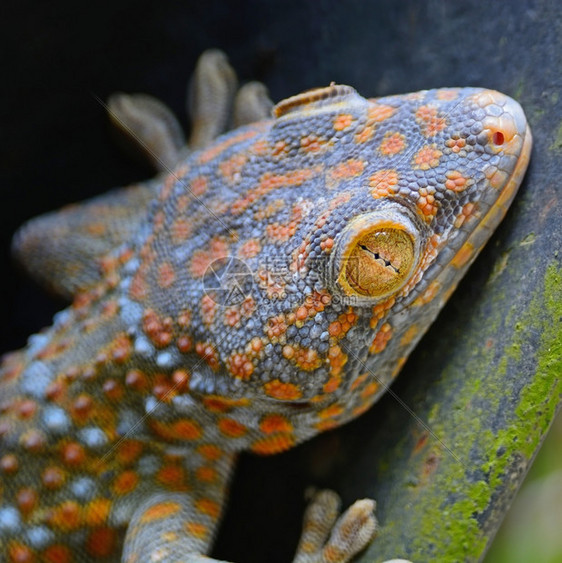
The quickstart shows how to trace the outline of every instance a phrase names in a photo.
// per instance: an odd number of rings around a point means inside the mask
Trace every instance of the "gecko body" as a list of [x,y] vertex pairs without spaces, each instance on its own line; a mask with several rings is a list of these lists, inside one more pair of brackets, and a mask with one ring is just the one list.
[[[12,563],[91,561],[149,562],[202,561],[210,548],[237,453],[245,449],[263,455],[275,454],[361,415],[383,394],[506,211],[524,174],[532,140],[520,105],[499,92],[477,88],[440,89],[368,100],[348,86],[332,85],[286,99],[275,106],[272,118],[246,124],[188,151],[173,168],[165,163],[160,179],[33,222],[20,233],[17,248],[54,288],[75,296],[71,306],[56,316],[52,327],[30,338],[27,348],[6,356],[0,372],[0,560]],[[337,520],[336,496],[326,491],[317,496],[308,512],[295,563],[347,561],[370,540],[375,528],[371,500],[359,501]],[[42,249],[49,237],[57,248],[52,255]]]

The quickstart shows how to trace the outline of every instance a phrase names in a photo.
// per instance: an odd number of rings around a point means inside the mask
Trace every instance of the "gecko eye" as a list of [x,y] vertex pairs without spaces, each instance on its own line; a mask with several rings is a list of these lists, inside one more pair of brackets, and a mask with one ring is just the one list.
[[411,270],[414,259],[414,244],[412,238],[405,232],[398,229],[382,227],[366,234],[354,243],[340,276],[340,283],[342,287],[346,282],[357,294],[369,297],[378,297],[392,292],[402,286]]
[[371,299],[377,299],[393,294],[403,287],[411,275],[418,261],[418,247],[415,236],[416,229],[412,222],[402,216],[398,221],[393,218],[382,219],[371,214],[357,218],[348,225],[342,234],[335,259],[337,284],[345,295]]

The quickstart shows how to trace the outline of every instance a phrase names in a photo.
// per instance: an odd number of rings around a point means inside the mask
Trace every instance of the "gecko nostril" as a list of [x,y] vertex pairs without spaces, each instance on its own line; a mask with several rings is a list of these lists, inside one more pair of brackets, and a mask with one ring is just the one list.
[[500,131],[493,133],[492,139],[493,143],[498,146],[504,145],[503,144],[505,140],[504,134]]

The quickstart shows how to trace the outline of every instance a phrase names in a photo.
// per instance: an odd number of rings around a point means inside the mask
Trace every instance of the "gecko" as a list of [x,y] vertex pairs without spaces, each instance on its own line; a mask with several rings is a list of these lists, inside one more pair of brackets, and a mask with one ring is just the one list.
[[[29,221],[14,237],[14,254],[39,282],[73,303],[54,317],[52,326],[30,337],[24,349],[4,355],[0,371],[0,561],[8,563],[122,562],[127,563],[216,561],[208,557],[227,497],[230,477],[240,451],[274,455],[361,415],[382,396],[506,212],[524,176],[531,152],[531,133],[520,104],[502,93],[482,88],[444,88],[366,100],[352,87],[334,83],[289,97],[273,106],[260,82],[241,87],[223,52],[214,49],[201,55],[190,86],[191,133],[187,144],[180,125],[166,105],[146,95],[115,94],[107,104],[110,117],[121,137],[155,167],[156,178]],[[322,489],[309,502],[294,563],[347,563],[377,534],[373,499],[360,499],[341,514],[336,492]]]

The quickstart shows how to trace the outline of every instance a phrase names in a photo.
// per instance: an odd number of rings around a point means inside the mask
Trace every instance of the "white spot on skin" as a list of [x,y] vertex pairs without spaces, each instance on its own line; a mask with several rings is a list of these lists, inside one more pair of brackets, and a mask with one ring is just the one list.
[[146,338],[142,336],[138,336],[135,340],[134,346],[135,352],[141,355],[146,357],[151,356],[155,354],[155,349],[151,343]]
[[196,404],[192,397],[187,394],[182,395],[173,397],[172,402],[176,411],[180,414],[187,414],[193,412],[193,408]]
[[171,353],[169,352],[161,352],[157,355],[156,360],[156,364],[160,367],[171,367],[173,363],[173,358]]
[[123,296],[118,299],[118,301],[120,308],[120,315],[123,320],[127,326],[138,326],[142,319],[143,311],[142,306],[138,304]]
[[39,550],[41,550],[45,548],[54,541],[55,538],[54,533],[44,526],[35,526],[26,530],[26,536],[29,543],[32,548]]
[[46,334],[33,334],[28,338],[27,343],[28,349],[27,347],[27,352],[29,356],[33,356],[47,345],[51,338]]
[[70,420],[67,414],[62,408],[53,406],[47,406],[42,413],[43,422],[47,430],[51,433],[55,433],[59,434],[68,432],[71,426]]
[[52,379],[52,372],[43,361],[35,361],[30,363],[21,375],[21,380],[20,389],[24,392],[35,398],[40,399],[44,397],[46,390]]
[[85,445],[90,448],[98,448],[103,446],[108,443],[108,439],[106,435],[100,428],[96,427],[90,427],[81,429],[78,433],[79,440]]
[[70,489],[74,496],[81,500],[89,500],[94,497],[97,489],[96,482],[92,479],[87,477],[83,477],[75,480],[70,484]]
[[0,509],[0,533],[3,532],[14,533],[19,531],[21,527],[21,519],[19,511],[15,508],[11,506],[7,506],[7,507]]
[[69,321],[71,316],[71,313],[69,309],[64,309],[64,310],[57,312],[53,317],[53,326],[55,327],[59,327],[63,325]]

